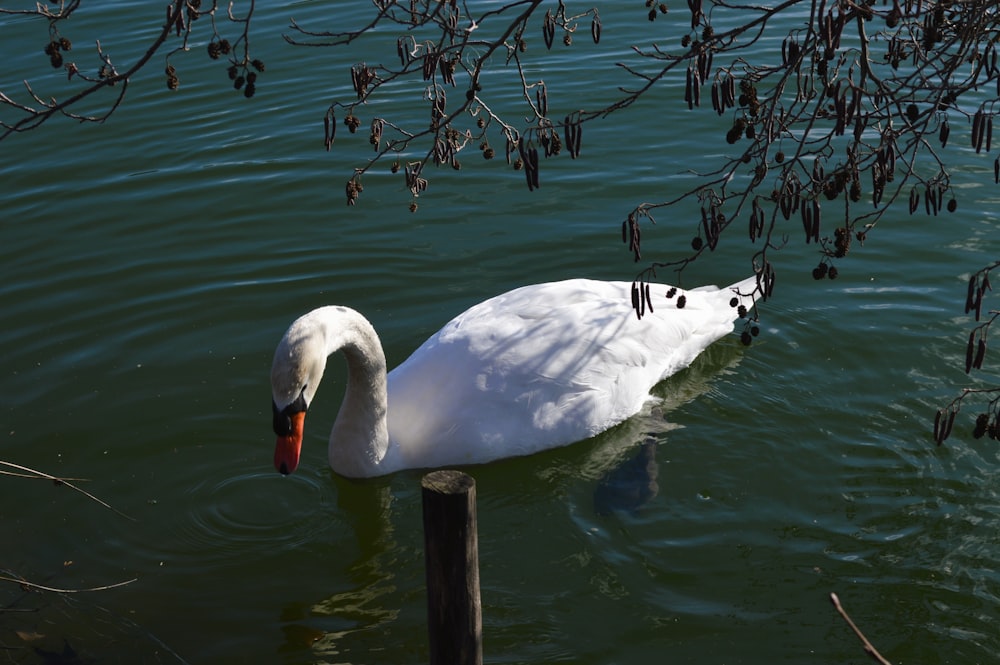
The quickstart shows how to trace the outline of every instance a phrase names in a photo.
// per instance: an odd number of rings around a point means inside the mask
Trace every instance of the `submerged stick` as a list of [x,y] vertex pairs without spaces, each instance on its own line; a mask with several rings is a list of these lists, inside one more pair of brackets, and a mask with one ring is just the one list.
[[[24,473],[17,473],[5,471],[0,471],[0,475],[9,475],[17,477],[38,478],[50,480],[58,484],[65,485],[73,490],[82,494],[106,508],[131,521],[137,521],[129,516],[88,492],[70,482],[69,479],[55,476],[27,467],[6,461],[0,460],[0,465],[14,469]],[[71,480],[81,480],[75,478]]]
[[881,665],[892,665],[889,661],[882,656],[852,620],[841,604],[836,593],[830,593],[830,599],[837,611],[850,627],[861,641],[866,652],[877,662]]
[[0,581],[10,582],[40,590],[58,593],[76,593],[102,591],[127,585],[137,581],[137,578],[113,584],[96,587],[77,589],[66,589],[50,587],[30,582],[22,578],[14,578],[0,575]]

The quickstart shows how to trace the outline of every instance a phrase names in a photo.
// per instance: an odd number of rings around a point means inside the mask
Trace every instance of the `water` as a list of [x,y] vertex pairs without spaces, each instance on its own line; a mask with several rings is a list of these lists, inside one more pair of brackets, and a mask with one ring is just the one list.
[[[343,368],[333,362],[311,413],[301,470],[284,480],[272,471],[268,372],[274,345],[292,318],[319,304],[350,304],[374,321],[393,366],[457,311],[516,285],[575,276],[628,280],[637,268],[618,238],[620,221],[637,202],[663,199],[683,191],[691,155],[722,152],[724,128],[709,114],[688,114],[667,88],[618,117],[585,128],[582,159],[543,162],[542,189],[528,194],[521,175],[463,152],[464,170],[436,169],[414,215],[400,176],[371,172],[358,207],[344,206],[343,183],[371,146],[341,130],[333,153],[323,152],[321,115],[331,98],[350,94],[346,52],[289,49],[279,38],[290,14],[300,21],[327,11],[315,3],[259,10],[254,52],[269,64],[252,101],[226,88],[224,69],[196,50],[174,56],[182,89],[169,93],[155,66],[133,83],[125,105],[105,124],[91,127],[56,118],[39,130],[0,143],[4,278],[0,284],[3,437],[0,458],[73,478],[132,520],[47,482],[0,478],[1,568],[50,587],[85,588],[136,579],[124,587],[73,596],[38,595],[4,584],[4,604],[38,611],[3,615],[3,643],[117,662],[417,663],[427,661],[418,471],[361,483],[333,477],[323,448],[343,386]],[[891,215],[863,250],[855,246],[837,281],[814,282],[809,274],[817,256],[796,244],[780,254],[778,296],[763,310],[762,336],[750,349],[728,337],[657,390],[664,403],[591,442],[471,469],[478,485],[485,656],[488,663],[643,663],[663,660],[698,663],[844,662],[865,657],[827,599],[835,591],[878,648],[893,662],[997,662],[1000,561],[996,447],[961,433],[938,449],[929,438],[931,414],[969,381],[960,370],[969,320],[961,316],[965,278],[997,255],[995,192],[989,184],[989,160],[958,149],[949,152],[963,181],[959,212],[937,218]],[[619,70],[599,68],[594,47],[579,39],[571,52],[558,48],[535,63],[550,88],[550,108],[572,108],[566,96],[619,83]],[[80,63],[96,35],[121,64],[141,54],[153,27],[113,38],[106,31],[135,17],[154,27],[161,11],[107,2],[100,16],[81,14],[71,34]],[[47,31],[41,23],[3,17],[4,91],[29,74],[38,91],[62,96],[61,74],[37,75]],[[658,492],[637,510],[602,513],[594,498],[606,474],[638,453],[654,452]],[[680,208],[645,230],[645,255],[665,259],[694,232],[697,211]],[[687,276],[689,283],[734,281],[748,273],[745,247],[733,238]],[[604,13],[606,47],[621,56],[652,33],[644,12]],[[11,651],[14,662],[40,662],[36,651]]]

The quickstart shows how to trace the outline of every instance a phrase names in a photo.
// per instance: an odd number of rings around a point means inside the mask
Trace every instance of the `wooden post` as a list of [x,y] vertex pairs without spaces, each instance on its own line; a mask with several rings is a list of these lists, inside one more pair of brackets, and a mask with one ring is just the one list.
[[430,656],[430,665],[482,665],[482,626],[479,578],[475,480],[460,471],[440,470],[425,475],[422,482],[423,511]]

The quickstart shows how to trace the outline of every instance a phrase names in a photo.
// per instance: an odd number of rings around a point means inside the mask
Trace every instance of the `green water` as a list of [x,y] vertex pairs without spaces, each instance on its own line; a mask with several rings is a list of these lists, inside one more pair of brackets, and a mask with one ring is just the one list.
[[[323,152],[321,116],[330,100],[351,94],[347,67],[358,54],[291,50],[279,37],[288,20],[324,14],[319,2],[259,10],[261,36],[253,46],[269,67],[250,102],[225,87],[225,71],[197,52],[175,57],[182,89],[168,92],[155,67],[133,84],[124,107],[100,127],[56,118],[41,129],[0,143],[2,214],[0,459],[75,478],[134,522],[47,482],[0,477],[0,568],[53,587],[78,589],[137,579],[123,588],[65,597],[0,586],[3,604],[37,611],[0,614],[0,638],[14,662],[42,662],[17,632],[44,636],[34,645],[109,662],[419,663],[427,660],[419,471],[362,483],[335,478],[326,466],[325,444],[344,382],[344,369],[334,362],[312,408],[301,470],[283,479],[272,469],[268,373],[274,345],[293,317],[320,304],[347,304],[365,313],[380,331],[390,365],[397,364],[448,319],[470,305],[517,285],[578,276],[629,280],[636,268],[619,238],[619,223],[635,203],[679,195],[693,156],[724,152],[724,130],[710,114],[688,114],[666,88],[617,118],[587,128],[582,159],[545,162],[540,190],[528,194],[522,175],[470,153],[462,173],[435,169],[418,211],[411,215],[402,178],[384,170],[368,175],[358,207],[344,206],[343,183],[370,148],[362,135]],[[958,213],[937,218],[893,216],[843,263],[838,281],[812,281],[816,255],[796,242],[780,256],[778,291],[763,313],[761,338],[748,349],[730,336],[658,389],[663,405],[590,442],[469,470],[477,479],[485,658],[489,663],[689,663],[863,662],[867,657],[827,599],[835,591],[885,656],[897,663],[1000,663],[1000,528],[997,447],[962,433],[937,449],[928,435],[932,412],[964,385],[964,277],[999,254],[990,159],[952,150],[963,194]],[[108,2],[103,15],[80,21],[72,36],[82,59],[96,35],[123,62],[141,53],[163,11]],[[660,493],[639,511],[600,515],[593,498],[604,474],[639,452],[645,441],[654,441]],[[29,75],[37,89],[62,96],[62,73],[39,76],[47,28],[39,22],[0,17],[5,92]],[[550,86],[550,108],[573,107],[551,89],[594,96],[619,82],[620,70],[598,67],[598,50],[581,42],[572,53],[558,49],[536,62]],[[734,238],[685,276],[691,283],[733,281],[749,273],[747,246]],[[696,229],[696,210],[679,208],[644,235],[646,256],[665,258]],[[622,12],[620,25],[605,16],[605,45],[620,56],[651,33],[644,12]],[[130,16],[145,16],[147,28],[113,40],[106,31]]]

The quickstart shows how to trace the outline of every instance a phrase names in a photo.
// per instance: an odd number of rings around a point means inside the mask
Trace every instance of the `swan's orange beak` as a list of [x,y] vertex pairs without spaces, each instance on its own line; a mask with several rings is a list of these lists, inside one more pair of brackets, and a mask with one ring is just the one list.
[[303,436],[305,412],[301,411],[289,415],[289,419],[291,427],[287,434],[278,435],[275,449],[274,460],[275,468],[283,475],[288,475],[296,470],[299,461]]

